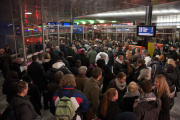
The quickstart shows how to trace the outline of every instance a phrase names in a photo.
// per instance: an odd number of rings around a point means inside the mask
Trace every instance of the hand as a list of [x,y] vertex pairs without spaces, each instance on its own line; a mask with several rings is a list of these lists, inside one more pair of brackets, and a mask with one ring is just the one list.
[[139,100],[140,99],[136,99],[134,103],[133,108],[135,108]]

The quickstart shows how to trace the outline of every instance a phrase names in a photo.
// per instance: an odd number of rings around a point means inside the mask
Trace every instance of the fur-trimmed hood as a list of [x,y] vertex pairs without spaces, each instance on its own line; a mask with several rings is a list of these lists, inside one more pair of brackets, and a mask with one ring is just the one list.
[[137,79],[140,81],[143,80],[151,80],[151,71],[150,70],[145,68],[144,70],[143,68],[140,72],[140,74]]
[[64,66],[66,65],[62,62],[57,62],[53,64],[52,67],[53,68],[58,69],[62,67],[63,66]]

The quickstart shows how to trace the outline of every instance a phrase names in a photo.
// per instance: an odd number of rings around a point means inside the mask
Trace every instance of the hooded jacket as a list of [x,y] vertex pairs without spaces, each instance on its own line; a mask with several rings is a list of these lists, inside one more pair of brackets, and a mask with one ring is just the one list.
[[161,72],[162,72],[162,67],[160,62],[158,61],[153,61],[150,65],[152,69],[151,70],[151,77],[153,81],[154,79],[154,77]]
[[104,52],[99,52],[96,57],[95,61],[97,62],[97,60],[101,58],[101,54],[105,56],[106,56],[105,64],[107,65],[109,60],[108,54]]
[[123,66],[123,61],[120,61],[117,56],[114,63],[113,70],[114,74],[116,75],[120,72],[122,72],[126,73],[126,70],[124,64]]
[[153,95],[155,94],[151,92],[152,93],[145,94],[141,94],[140,98],[139,96],[139,101],[133,111],[136,115],[138,118],[138,120],[158,120],[159,115],[161,108],[161,100],[155,97],[157,96]]

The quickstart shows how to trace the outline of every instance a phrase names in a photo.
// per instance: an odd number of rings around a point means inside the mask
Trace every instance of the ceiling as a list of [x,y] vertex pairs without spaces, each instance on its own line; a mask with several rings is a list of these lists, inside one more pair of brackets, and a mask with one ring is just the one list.
[[[61,21],[70,20],[71,17],[81,19],[81,18],[92,19],[109,19],[107,20],[113,19],[123,21],[141,20],[142,21],[144,20],[144,16],[136,17],[137,18],[130,16],[124,16],[126,15],[119,17],[120,16],[106,17],[98,17],[88,16],[86,15],[90,15],[98,13],[102,13],[110,11],[117,11],[125,10],[129,9],[130,11],[139,10],[143,10],[146,8],[143,6],[148,6],[149,4],[149,0],[0,0],[0,23],[11,23],[12,21],[12,14],[13,12],[13,16],[16,23],[20,22],[20,6],[22,6],[23,14],[23,16],[25,24],[39,24],[42,22],[41,18],[43,18],[43,22],[57,21]],[[169,7],[167,6],[176,7],[179,5],[179,0],[152,0],[152,4],[155,5],[164,4],[165,8]],[[29,15],[25,15],[24,13],[26,12],[30,12],[33,14]],[[161,6],[161,7],[156,6],[159,9],[164,6],[162,5]],[[12,13],[11,10],[11,6],[12,8]]]

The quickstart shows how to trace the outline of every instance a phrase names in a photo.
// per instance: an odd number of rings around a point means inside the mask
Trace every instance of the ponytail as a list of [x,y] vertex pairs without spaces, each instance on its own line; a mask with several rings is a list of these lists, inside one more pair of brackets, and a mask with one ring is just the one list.
[[101,101],[101,109],[100,113],[104,118],[106,116],[108,104],[109,102],[108,97],[105,92],[102,96]]

